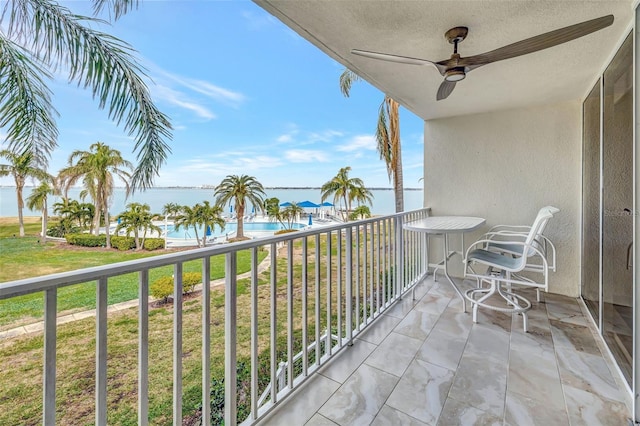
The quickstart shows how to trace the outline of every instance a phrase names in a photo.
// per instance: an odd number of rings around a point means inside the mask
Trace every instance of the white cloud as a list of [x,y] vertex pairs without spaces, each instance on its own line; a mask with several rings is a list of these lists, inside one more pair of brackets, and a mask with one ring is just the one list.
[[326,153],[320,151],[314,150],[289,150],[285,151],[284,155],[286,159],[292,162],[298,163],[321,162],[327,162],[328,160]]
[[152,67],[157,74],[183,87],[195,92],[203,95],[211,99],[236,106],[243,102],[246,98],[242,93],[221,87],[206,81],[183,76],[169,72],[161,68],[154,64]]
[[353,137],[349,140],[343,145],[337,147],[337,150],[343,152],[351,152],[365,150],[375,150],[377,145],[376,141],[374,136],[370,135],[358,135]]
[[163,100],[171,104],[193,112],[199,117],[209,120],[216,118],[216,115],[205,106],[198,103],[190,99],[184,94],[169,87],[161,85],[154,86],[154,94],[157,99]]
[[276,141],[280,143],[287,143],[293,141],[293,135],[291,134],[283,134],[276,138]]

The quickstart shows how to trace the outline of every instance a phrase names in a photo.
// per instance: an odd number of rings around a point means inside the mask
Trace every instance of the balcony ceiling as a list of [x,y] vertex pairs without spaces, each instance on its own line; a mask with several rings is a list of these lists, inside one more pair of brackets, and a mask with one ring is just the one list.
[[[426,1],[326,1],[256,0],[258,4],[330,56],[350,69],[424,119],[440,118],[536,105],[583,98],[629,28],[632,16],[631,1]],[[468,26],[469,34],[459,47],[459,53],[464,57],[486,52],[526,38],[612,13],[616,19],[612,26],[565,44],[531,54],[486,65],[471,71],[446,100],[436,101],[436,92],[443,78],[433,67],[399,64],[355,56],[349,52],[354,48],[428,59],[434,61],[449,59],[454,47],[445,40],[444,33],[454,26]]]

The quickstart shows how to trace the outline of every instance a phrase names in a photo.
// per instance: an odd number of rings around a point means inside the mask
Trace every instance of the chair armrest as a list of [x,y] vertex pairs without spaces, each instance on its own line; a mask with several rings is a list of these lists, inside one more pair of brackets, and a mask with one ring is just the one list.
[[489,229],[488,233],[495,232],[503,231],[522,232],[528,233],[531,227],[527,225],[496,225]]

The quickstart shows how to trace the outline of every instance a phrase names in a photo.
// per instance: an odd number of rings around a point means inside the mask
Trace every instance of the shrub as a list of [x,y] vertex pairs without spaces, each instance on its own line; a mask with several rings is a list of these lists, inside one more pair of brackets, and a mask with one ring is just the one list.
[[[156,280],[151,284],[150,289],[151,295],[156,299],[162,299],[166,302],[173,293],[174,289],[174,278],[171,276],[165,276]],[[194,287],[202,281],[201,274],[197,272],[183,273],[183,292],[188,293],[193,291]]]
[[106,236],[102,234],[98,235],[87,234],[81,233],[83,234],[66,234],[65,238],[68,244],[86,247],[104,247],[106,244]]
[[151,251],[164,248],[164,239],[162,238],[146,238],[144,244],[144,249]]
[[135,240],[133,237],[123,236],[115,236],[115,235],[111,237],[111,246],[121,251],[125,251],[133,249],[137,246],[135,244]]
[[201,283],[202,279],[201,274],[196,272],[192,272],[188,273],[183,273],[183,292],[187,293],[191,292],[197,284]]
[[150,286],[150,292],[152,296],[156,299],[162,299],[166,302],[168,298],[173,292],[174,285],[173,281],[173,277],[169,276],[164,276],[154,281]]
[[61,222],[50,226],[47,230],[47,236],[53,237],[62,238],[69,234],[78,233],[82,232],[81,228],[76,226],[70,226],[65,223]]

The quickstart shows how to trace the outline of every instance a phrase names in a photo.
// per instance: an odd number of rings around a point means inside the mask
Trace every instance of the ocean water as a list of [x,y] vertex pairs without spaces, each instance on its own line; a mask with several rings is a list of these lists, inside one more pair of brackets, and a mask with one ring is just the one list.
[[[110,208],[110,213],[113,217],[124,210],[129,202],[148,203],[153,213],[161,213],[163,206],[170,202],[191,206],[207,200],[212,204],[214,200],[212,188],[152,188],[142,192],[138,192],[127,199],[125,190],[121,188],[116,188],[113,195]],[[282,202],[300,202],[308,200],[320,204],[320,189],[295,189],[265,189],[267,197],[276,197]],[[392,190],[379,190],[372,190],[374,197],[371,208],[372,214],[381,215],[394,213],[395,209],[394,194]],[[0,187],[0,216],[17,216],[17,201],[14,187]],[[405,211],[420,209],[423,205],[423,190],[404,190]],[[80,188],[75,188],[69,191],[69,197],[73,199],[79,199]],[[24,216],[39,216],[40,212],[33,212],[25,207]],[[51,206],[56,202],[60,201],[60,197],[54,197],[49,200],[50,214],[53,212]],[[22,196],[26,199],[32,191],[32,187],[25,187]]]

